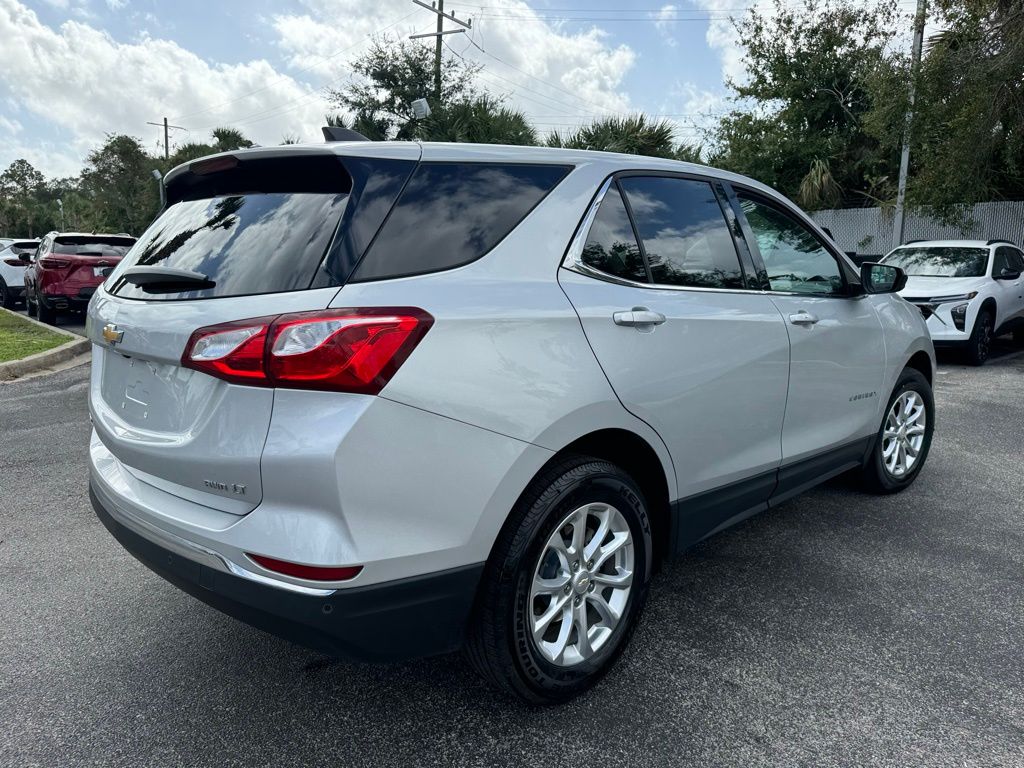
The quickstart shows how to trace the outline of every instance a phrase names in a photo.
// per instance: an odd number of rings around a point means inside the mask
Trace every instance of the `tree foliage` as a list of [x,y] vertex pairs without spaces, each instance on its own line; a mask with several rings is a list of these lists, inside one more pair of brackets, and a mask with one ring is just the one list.
[[857,205],[889,193],[891,163],[899,152],[864,130],[864,119],[875,107],[875,83],[896,65],[888,48],[896,31],[897,10],[894,0],[868,5],[842,0],[808,0],[803,6],[776,0],[770,12],[754,8],[734,23],[737,38],[743,42],[749,80],[729,83],[735,106],[717,125],[712,163],[749,175],[779,189],[811,209],[839,203]]
[[589,125],[564,134],[554,131],[547,139],[547,146],[624,153],[685,160],[691,162],[700,162],[700,149],[684,144],[675,144],[673,125],[664,120],[653,121],[641,113],[622,117],[609,117],[597,119]]
[[351,66],[358,79],[341,89],[328,92],[331,103],[355,115],[354,125],[348,126],[363,133],[355,124],[371,130],[367,138],[394,139],[414,138],[417,128],[411,105],[417,99],[425,98],[434,112],[444,105],[472,102],[476,94],[473,82],[479,67],[455,56],[442,57],[440,100],[435,97],[434,66],[434,51],[427,46],[402,39],[383,36],[375,38],[368,52],[354,61]]

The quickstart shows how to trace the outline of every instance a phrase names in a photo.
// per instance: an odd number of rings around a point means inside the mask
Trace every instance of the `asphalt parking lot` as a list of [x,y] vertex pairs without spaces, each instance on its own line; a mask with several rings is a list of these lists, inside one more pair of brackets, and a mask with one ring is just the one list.
[[673,563],[656,578],[646,614],[627,655],[599,687],[564,708],[531,709],[498,696],[475,677],[458,655],[389,666],[353,665],[323,657],[231,620],[176,590],[129,557],[98,522],[86,498],[87,366],[0,387],[0,766],[498,765],[831,765],[1024,766],[1024,354],[1004,344],[997,359],[979,370],[944,361],[937,379],[938,420],[931,457],[916,485],[899,497],[862,496],[840,480],[718,536]]

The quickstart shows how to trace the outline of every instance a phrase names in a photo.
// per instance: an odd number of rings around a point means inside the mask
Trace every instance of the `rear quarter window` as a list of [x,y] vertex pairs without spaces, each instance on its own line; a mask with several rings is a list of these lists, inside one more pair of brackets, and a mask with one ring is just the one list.
[[352,277],[354,282],[375,280],[435,272],[468,264],[489,252],[568,174],[570,166],[544,165],[436,162],[420,164],[403,191],[389,217]]

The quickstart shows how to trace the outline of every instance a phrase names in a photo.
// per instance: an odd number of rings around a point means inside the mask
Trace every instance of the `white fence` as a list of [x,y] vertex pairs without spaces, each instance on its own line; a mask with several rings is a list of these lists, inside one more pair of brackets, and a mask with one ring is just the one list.
[[[904,241],[928,239],[1007,239],[1018,244],[1024,244],[1024,201],[978,203],[971,207],[964,226],[947,225],[920,212],[907,212],[904,230]],[[829,229],[842,250],[860,255],[883,255],[891,249],[894,217],[892,208],[863,208],[823,210],[813,213],[812,217],[821,226]]]

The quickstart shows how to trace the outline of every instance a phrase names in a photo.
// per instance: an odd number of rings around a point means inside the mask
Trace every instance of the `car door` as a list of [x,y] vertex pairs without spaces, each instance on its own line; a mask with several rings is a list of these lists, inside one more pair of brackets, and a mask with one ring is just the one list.
[[[997,308],[996,327],[998,329],[1017,324],[1024,316],[1024,257],[1018,249],[1008,246],[998,246],[993,259],[992,276],[996,283],[995,294]],[[1009,275],[1013,279],[1000,279]]]
[[679,508],[679,547],[688,545],[733,516],[742,516],[765,507],[781,458],[780,438],[788,384],[789,344],[785,325],[770,298],[749,284],[728,219],[710,179],[678,176],[626,175],[606,183],[570,249],[558,280],[580,316],[586,336],[619,399],[628,410],[652,426],[667,444],[674,463],[681,497],[688,500]]
[[26,267],[25,274],[25,285],[27,290],[30,284],[34,292],[38,282],[39,260],[45,252],[51,240],[51,236],[45,236],[40,242],[32,256],[30,264]]
[[784,320],[789,333],[791,351],[789,389],[782,434],[782,464],[803,468],[780,472],[780,495],[801,491],[800,484],[831,471],[858,463],[868,439],[877,431],[881,412],[889,393],[882,391],[886,361],[882,327],[869,299],[850,290],[851,277],[841,265],[841,259],[807,223],[802,215],[783,203],[752,190],[736,188],[736,201],[757,263],[767,282],[768,295]]

